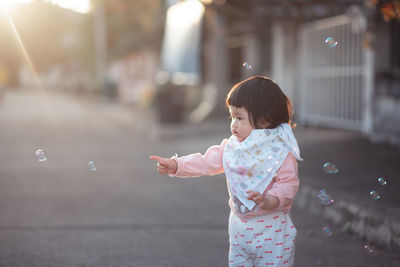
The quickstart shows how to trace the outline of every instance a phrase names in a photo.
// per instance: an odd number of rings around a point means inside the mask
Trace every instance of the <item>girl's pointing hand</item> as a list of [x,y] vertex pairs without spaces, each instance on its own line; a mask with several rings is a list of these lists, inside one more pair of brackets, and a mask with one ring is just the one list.
[[177,163],[175,160],[168,158],[164,158],[157,156],[150,156],[149,158],[158,162],[157,165],[157,169],[159,173],[163,175],[166,174],[175,174],[177,170]]

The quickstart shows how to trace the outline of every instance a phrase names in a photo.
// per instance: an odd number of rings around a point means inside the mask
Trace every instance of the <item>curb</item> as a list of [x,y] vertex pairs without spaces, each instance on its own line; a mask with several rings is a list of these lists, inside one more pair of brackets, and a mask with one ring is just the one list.
[[369,242],[379,247],[396,252],[400,251],[400,223],[389,220],[386,218],[379,217],[371,212],[367,212],[357,205],[340,200],[331,205],[326,206],[319,204],[318,197],[319,191],[306,185],[302,185],[296,197],[295,203],[296,207],[307,211],[311,214],[317,216],[322,217],[340,228],[344,231],[348,231],[355,234],[367,242]]

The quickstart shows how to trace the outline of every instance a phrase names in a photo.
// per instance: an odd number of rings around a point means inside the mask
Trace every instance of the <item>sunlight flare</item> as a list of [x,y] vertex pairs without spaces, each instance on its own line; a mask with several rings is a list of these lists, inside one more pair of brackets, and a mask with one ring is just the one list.
[[[44,0],[45,3],[57,5],[57,6],[75,11],[76,12],[83,13],[87,13],[90,11],[90,7],[91,1],[89,0]],[[14,8],[18,5],[16,4],[21,4],[33,2],[33,0],[0,0],[0,9],[7,9]]]
[[57,5],[63,8],[70,9],[76,12],[83,13],[88,13],[90,10],[90,0],[45,0],[45,2]]
[[44,89],[36,71],[32,62],[31,58],[30,58],[19,34],[16,28],[13,20],[9,13],[6,13],[6,16],[8,20],[13,32],[15,35],[17,39],[17,41],[22,51],[23,55],[28,63],[29,66],[33,74],[37,87],[41,89],[44,93]]

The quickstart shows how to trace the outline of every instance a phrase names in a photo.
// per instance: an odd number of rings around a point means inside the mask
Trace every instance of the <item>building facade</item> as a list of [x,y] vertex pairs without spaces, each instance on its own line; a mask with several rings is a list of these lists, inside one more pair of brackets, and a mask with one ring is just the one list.
[[[278,83],[294,104],[297,122],[302,125],[317,126],[359,131],[374,140],[400,144],[400,85],[399,65],[400,41],[400,15],[396,16],[396,3],[388,1],[306,1],[247,1],[227,0],[225,1],[206,1],[204,52],[204,69],[209,70],[202,76],[205,83],[212,84],[217,88],[218,102],[222,101],[230,87],[236,82],[253,75],[264,75],[269,76]],[[216,105],[217,114],[224,114],[225,111]],[[392,12],[385,10],[391,17],[385,16],[384,8],[392,8]],[[400,4],[397,8],[400,14]]]

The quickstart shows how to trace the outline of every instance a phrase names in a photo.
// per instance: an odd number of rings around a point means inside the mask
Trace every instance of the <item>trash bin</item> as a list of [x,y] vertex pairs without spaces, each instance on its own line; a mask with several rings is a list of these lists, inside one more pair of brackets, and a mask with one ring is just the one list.
[[158,90],[157,90],[155,102],[157,107],[158,118],[160,122],[165,123],[179,123],[183,122],[184,118],[184,107],[185,96],[184,92],[183,87],[171,84],[172,83],[166,83],[158,86]]
[[110,101],[114,100],[117,96],[117,85],[114,81],[109,78],[105,78],[104,80],[103,89],[103,93],[106,100]]

